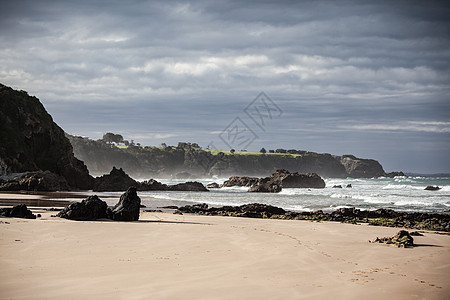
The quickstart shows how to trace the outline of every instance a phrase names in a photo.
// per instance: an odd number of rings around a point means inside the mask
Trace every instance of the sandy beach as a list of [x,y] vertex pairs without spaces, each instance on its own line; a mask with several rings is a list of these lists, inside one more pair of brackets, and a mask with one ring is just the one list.
[[51,212],[33,208],[34,213],[41,213],[42,217],[35,220],[0,218],[0,299],[255,299],[368,299],[391,297],[398,299],[448,299],[450,271],[450,236],[427,232],[415,238],[418,247],[403,249],[390,245],[369,243],[368,239],[395,234],[400,229],[335,223],[327,223],[186,215],[175,215],[167,213],[141,213],[140,222],[125,223],[108,221],[80,222],[51,217]]

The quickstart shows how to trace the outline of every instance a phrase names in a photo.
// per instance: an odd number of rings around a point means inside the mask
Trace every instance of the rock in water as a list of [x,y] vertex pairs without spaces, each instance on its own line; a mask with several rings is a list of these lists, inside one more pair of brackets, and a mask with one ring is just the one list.
[[276,193],[281,192],[282,188],[278,181],[273,181],[271,177],[265,177],[267,178],[260,179],[260,181],[249,189],[248,192],[255,192],[272,193]]
[[28,210],[26,205],[25,204],[21,204],[10,208],[0,208],[0,216],[7,217],[19,218],[36,219],[36,216],[29,210]]
[[202,183],[198,182],[188,182],[184,183],[181,183],[174,185],[169,186],[169,190],[176,191],[200,191],[204,192],[205,191],[209,191]]
[[93,195],[95,196],[90,196],[86,199],[79,202],[73,203],[69,205],[57,214],[57,217],[75,220],[86,221],[96,220],[103,218],[107,218],[107,203],[99,199],[97,195]]
[[125,193],[121,195],[119,202],[112,209],[108,207],[107,212],[108,218],[117,221],[138,221],[139,217],[141,200],[137,194],[136,187],[130,187]]
[[427,186],[424,190],[434,191],[442,189],[438,186]]
[[128,187],[133,186],[137,186],[140,184],[133,179],[124,172],[122,168],[118,169],[114,167],[109,174],[99,177],[95,178],[95,181],[93,190],[97,192],[102,191],[125,191]]
[[214,182],[213,183],[209,183],[206,187],[209,189],[214,188],[220,188],[220,185],[218,183]]
[[414,240],[412,236],[410,235],[408,231],[404,230],[400,230],[399,232],[394,235],[390,237],[378,238],[378,237],[373,241],[371,242],[376,243],[396,244],[399,247],[407,248],[405,247],[413,247],[414,245]]

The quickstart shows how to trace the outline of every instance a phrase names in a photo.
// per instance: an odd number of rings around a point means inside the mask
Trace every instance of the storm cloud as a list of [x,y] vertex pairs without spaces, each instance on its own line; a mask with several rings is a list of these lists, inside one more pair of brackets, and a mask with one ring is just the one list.
[[[175,144],[179,141],[196,142],[204,146],[212,142],[219,148],[228,147],[218,135],[238,117],[257,137],[247,149],[290,148],[337,154],[351,154],[378,159],[386,169],[423,172],[450,172],[450,124],[450,62],[450,6],[446,1],[226,1],[205,1],[3,1],[0,5],[0,80],[4,84],[27,91],[40,99],[59,125],[68,133],[98,138],[108,131],[120,133],[126,138],[148,145]],[[243,111],[262,91],[282,110],[282,115],[267,119],[263,129]]]

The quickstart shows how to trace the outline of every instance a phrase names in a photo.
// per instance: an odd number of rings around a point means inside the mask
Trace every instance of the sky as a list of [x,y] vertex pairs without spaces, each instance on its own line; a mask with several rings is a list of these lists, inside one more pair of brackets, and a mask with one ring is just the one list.
[[125,139],[144,145],[175,145],[180,141],[197,143],[203,147],[256,151],[260,149],[296,149],[340,155],[347,154],[379,160],[386,171],[398,171],[428,173],[450,172],[450,3],[445,1],[187,1],[15,1],[0,1],[0,82],[38,97],[59,126],[70,134],[99,139],[107,132],[121,133]]

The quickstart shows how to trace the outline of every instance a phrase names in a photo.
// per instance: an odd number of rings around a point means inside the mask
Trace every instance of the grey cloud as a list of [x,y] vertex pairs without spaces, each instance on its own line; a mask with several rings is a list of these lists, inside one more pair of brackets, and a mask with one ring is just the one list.
[[[223,1],[214,3],[209,1],[30,1],[19,0],[0,3],[0,81],[39,97],[62,127],[71,133],[99,137],[103,131],[122,131],[149,144],[182,139],[208,144],[215,136],[209,132],[220,132],[261,91],[265,91],[286,111],[281,119],[273,121],[271,130],[260,136],[253,146],[258,148],[265,140],[281,146],[326,152],[348,152],[350,144],[362,156],[372,153],[370,148],[357,145],[371,139],[387,145],[395,141],[396,131],[390,130],[382,136],[372,129],[408,122],[448,122],[450,69],[450,37],[449,4],[444,1],[374,1],[368,2],[350,1]],[[425,140],[428,148],[438,152],[442,145],[450,146],[448,132],[435,132]],[[298,140],[294,141],[286,132],[296,128],[305,129],[297,132]],[[417,144],[416,138],[405,139],[404,150]],[[352,134],[356,130],[367,134]],[[379,156],[389,156],[385,150]],[[310,141],[306,146],[301,139]]]

